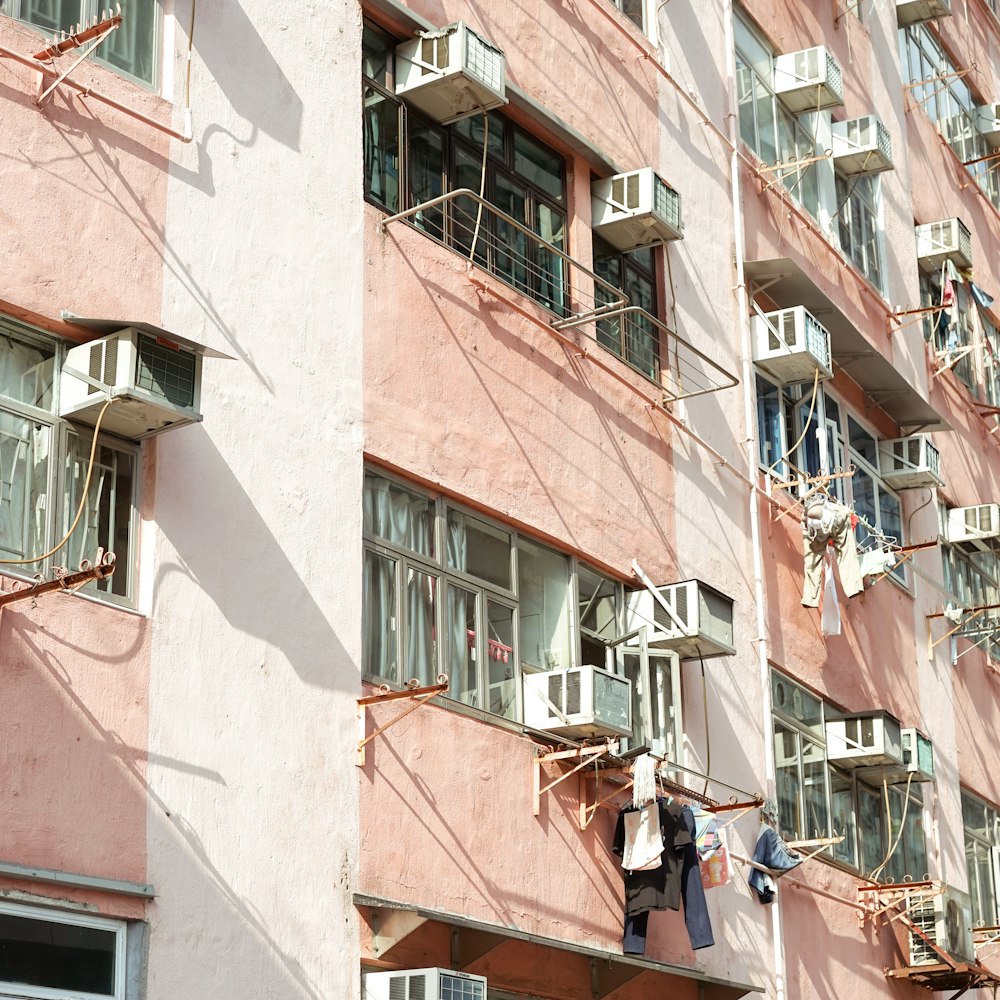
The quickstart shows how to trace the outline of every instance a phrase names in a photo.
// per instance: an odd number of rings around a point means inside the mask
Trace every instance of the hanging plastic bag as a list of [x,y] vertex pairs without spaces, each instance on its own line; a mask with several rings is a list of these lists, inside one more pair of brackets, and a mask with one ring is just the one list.
[[824,635],[841,635],[841,620],[838,591],[834,574],[832,550],[828,547],[825,555],[824,566],[824,581],[821,626]]

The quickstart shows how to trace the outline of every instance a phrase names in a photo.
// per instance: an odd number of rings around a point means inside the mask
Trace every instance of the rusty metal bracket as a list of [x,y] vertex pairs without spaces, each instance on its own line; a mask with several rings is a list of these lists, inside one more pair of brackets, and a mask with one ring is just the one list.
[[[403,718],[429,701],[448,690],[449,682],[446,675],[439,674],[435,685],[420,687],[415,679],[410,681],[410,686],[400,691],[393,691],[383,684],[376,694],[357,699],[356,715],[358,740],[356,766],[364,766],[366,759],[366,745]],[[410,700],[414,702],[389,721],[366,736],[366,709],[368,705],[377,704],[396,700]]]
[[57,591],[72,593],[94,580],[102,580],[114,575],[116,554],[99,549],[93,566],[87,559],[81,561],[79,571],[70,573],[66,567],[55,567],[52,571],[55,578],[47,581],[42,577],[37,575],[35,584],[15,580],[16,589],[0,594],[0,607],[20,601],[34,598],[48,592]]

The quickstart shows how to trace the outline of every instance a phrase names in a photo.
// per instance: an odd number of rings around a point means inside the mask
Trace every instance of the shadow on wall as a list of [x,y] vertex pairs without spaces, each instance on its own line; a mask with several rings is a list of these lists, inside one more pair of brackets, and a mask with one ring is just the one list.
[[[98,701],[87,698],[74,676],[102,664],[127,668],[136,654],[135,644],[123,644],[107,656],[73,643],[71,628],[60,635],[24,614],[7,612],[0,622],[0,639],[6,652],[0,667],[1,688],[15,698],[19,709],[5,712],[7,735],[0,745],[5,797],[14,796],[0,839],[0,856],[16,862],[144,882],[151,873],[160,879],[167,871],[172,893],[157,883],[158,897],[146,908],[155,954],[183,956],[183,962],[161,958],[150,971],[149,996],[182,996],[197,981],[203,996],[231,996],[235,976],[254,983],[259,994],[297,1000],[319,1000],[327,995],[275,937],[254,905],[236,891],[212,860],[196,828],[150,786],[147,768],[186,776],[191,786],[207,781],[220,791],[233,791],[223,774],[190,761],[150,753],[142,746],[131,745],[114,726],[130,723],[131,700],[143,701],[145,680],[133,670],[130,690],[115,692],[126,696],[118,722],[107,720],[109,703],[105,692]],[[330,873],[315,873],[324,885],[343,875],[332,871],[339,863],[330,858]],[[23,884],[43,896],[58,897],[60,888]],[[257,833],[234,828],[232,838],[251,838]],[[146,868],[146,855],[157,859],[154,874]],[[95,636],[92,625],[79,630],[85,636]],[[146,742],[137,731],[132,741]]]
[[[157,524],[176,552],[177,561],[161,560],[158,566],[153,594],[158,594],[166,576],[181,573],[208,599],[212,601],[233,628],[258,638],[284,653],[300,680],[320,688],[345,690],[356,696],[361,682],[357,671],[335,673],[334,665],[351,661],[324,611],[317,605],[308,586],[201,425],[185,429],[182,481],[198,484],[198,517],[192,517],[190,504],[158,504]],[[180,481],[164,468],[162,482]]]
[[235,112],[281,144],[298,152],[303,118],[303,103],[240,4],[237,0],[216,0],[199,8],[195,28],[195,48],[215,83],[230,103]]

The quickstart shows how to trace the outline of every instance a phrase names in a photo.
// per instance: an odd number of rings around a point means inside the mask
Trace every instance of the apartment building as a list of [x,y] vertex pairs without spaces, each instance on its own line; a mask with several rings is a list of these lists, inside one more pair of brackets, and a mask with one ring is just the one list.
[[[0,995],[44,1000],[209,997],[528,1000],[954,995],[1000,985],[1000,787],[997,764],[1000,573],[1000,11],[993,0],[537,0],[530,3],[384,0],[278,8],[255,1],[127,0],[110,12],[92,0],[0,2],[0,354],[0,666],[5,712],[0,779],[8,821],[0,827]],[[612,843],[646,751],[670,815],[723,827],[730,867],[704,877],[667,844],[676,899],[658,898],[639,947],[625,939],[624,871]],[[761,831],[777,834],[803,860],[761,895]]]

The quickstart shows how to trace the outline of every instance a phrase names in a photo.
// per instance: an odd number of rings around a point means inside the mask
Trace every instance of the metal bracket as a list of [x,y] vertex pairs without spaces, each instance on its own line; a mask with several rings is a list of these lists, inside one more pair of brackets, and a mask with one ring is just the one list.
[[86,559],[82,561],[78,572],[70,573],[66,567],[54,567],[52,571],[55,578],[46,582],[39,574],[34,584],[14,580],[15,589],[0,595],[0,607],[27,599],[33,599],[42,594],[54,591],[72,593],[94,580],[103,580],[113,575],[115,568],[115,554],[99,548],[94,566]]
[[[366,758],[365,746],[397,722],[429,701],[448,690],[449,683],[446,675],[438,675],[438,684],[418,688],[416,680],[410,682],[412,686],[400,691],[391,691],[387,685],[381,685],[377,694],[357,699],[356,717],[358,740],[356,766],[364,766]],[[409,700],[414,702],[385,724],[366,737],[365,726],[366,707],[371,704],[375,704],[402,699]]]

